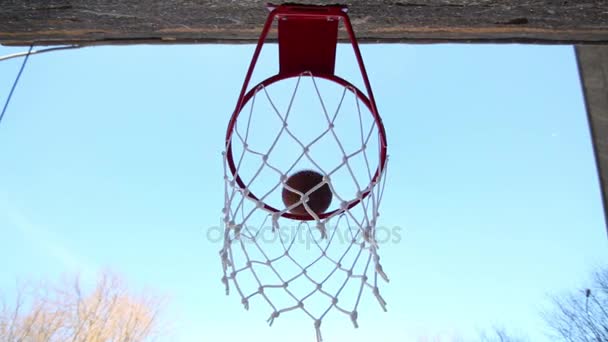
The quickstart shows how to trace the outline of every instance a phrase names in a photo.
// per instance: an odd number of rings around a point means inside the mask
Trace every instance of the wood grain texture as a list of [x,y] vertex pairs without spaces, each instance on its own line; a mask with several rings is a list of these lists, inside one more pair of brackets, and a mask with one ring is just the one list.
[[[252,42],[256,40],[267,14],[264,1],[196,0],[175,0],[171,1],[151,0],[134,1],[68,0],[5,0],[0,3],[0,43],[9,45],[50,44],[125,44],[148,43]],[[608,1],[602,0],[403,0],[393,1],[356,0],[347,2],[354,29],[362,42],[486,42],[561,43],[608,43]],[[328,4],[336,1],[301,1],[305,3]]]

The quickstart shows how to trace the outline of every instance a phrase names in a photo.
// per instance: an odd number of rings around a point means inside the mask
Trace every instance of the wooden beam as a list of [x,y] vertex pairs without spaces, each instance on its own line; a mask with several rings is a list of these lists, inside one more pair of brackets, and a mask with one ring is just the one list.
[[[181,43],[214,42],[255,42],[267,13],[263,1],[175,0],[128,0],[122,1],[74,0],[4,0],[0,5],[0,43],[8,45],[94,44]],[[352,0],[346,2],[358,37],[365,42],[493,42],[504,43],[513,42],[558,44],[573,43],[608,44],[608,4],[602,0],[398,0],[392,1],[370,0]],[[317,1],[314,3],[333,3],[336,1]]]
[[604,211],[604,219],[608,219],[608,46],[596,46],[588,45],[586,46],[576,46],[576,52],[581,80],[585,97],[585,101],[591,133],[599,178]]

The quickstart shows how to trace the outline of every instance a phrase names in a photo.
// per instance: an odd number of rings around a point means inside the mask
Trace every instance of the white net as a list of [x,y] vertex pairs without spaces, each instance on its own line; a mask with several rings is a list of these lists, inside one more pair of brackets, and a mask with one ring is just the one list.
[[[269,324],[288,312],[301,312],[312,319],[319,342],[321,322],[332,310],[347,315],[356,328],[360,300],[366,291],[370,291],[385,311],[386,303],[379,293],[378,278],[389,281],[380,264],[376,239],[376,227],[385,179],[384,168],[380,166],[382,145],[379,127],[368,107],[360,99],[355,88],[303,73],[298,76],[265,86],[258,86],[236,120],[229,146],[231,153],[224,153],[225,177],[225,204],[223,210],[225,230],[223,247],[220,251],[224,274],[222,279],[228,294],[232,284],[246,309],[256,299],[270,306]],[[300,202],[311,216],[305,220],[284,217],[290,211],[281,200],[281,192],[289,175],[304,169],[312,169],[323,175],[323,182],[306,193],[301,193]],[[333,194],[332,204],[324,215],[318,215],[306,205],[307,195],[327,183]],[[230,169],[229,155],[234,165]]]

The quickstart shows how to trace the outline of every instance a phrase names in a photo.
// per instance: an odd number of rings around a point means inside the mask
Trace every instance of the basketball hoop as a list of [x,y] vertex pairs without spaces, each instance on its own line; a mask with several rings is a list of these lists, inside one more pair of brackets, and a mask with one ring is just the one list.
[[[224,274],[222,280],[228,293],[232,282],[247,310],[251,299],[261,297],[272,309],[268,322],[272,324],[279,315],[293,310],[303,312],[313,320],[317,335],[317,341],[321,341],[320,327],[322,319],[333,309],[348,315],[357,328],[357,308],[364,289],[369,287],[384,310],[386,305],[379,293],[377,278],[388,279],[382,269],[375,235],[379,207],[384,187],[387,156],[386,134],[376,106],[371,87],[345,6],[269,5],[270,13],[262,31],[226,134],[225,168],[224,245],[220,252]],[[366,93],[334,73],[339,22],[344,25],[358,64]],[[275,19],[278,25],[279,73],[250,88],[249,84],[260,53]],[[313,170],[322,181],[310,189],[293,189],[288,176],[302,168]],[[312,211],[311,195],[321,187],[331,188],[333,206],[324,211]],[[293,204],[281,203],[277,194],[282,188],[297,194],[299,201]],[[268,231],[275,240],[267,244],[263,237]],[[286,226],[291,227],[293,236],[284,235]],[[348,293],[349,284],[357,285]],[[342,305],[352,299],[350,307]]]

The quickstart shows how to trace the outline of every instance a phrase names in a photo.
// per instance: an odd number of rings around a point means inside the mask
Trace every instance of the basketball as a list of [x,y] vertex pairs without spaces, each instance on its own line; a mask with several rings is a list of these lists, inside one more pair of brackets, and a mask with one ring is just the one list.
[[[323,175],[313,170],[302,170],[291,175],[286,181],[286,185],[302,193],[306,194],[318,184],[323,182]],[[317,215],[324,213],[328,208],[332,200],[332,193],[329,184],[324,184],[313,192],[308,194],[307,206]],[[301,195],[290,190],[286,187],[283,187],[282,196],[283,202],[287,208],[301,201]],[[290,213],[301,215],[310,215],[306,208],[301,204],[290,209]]]

